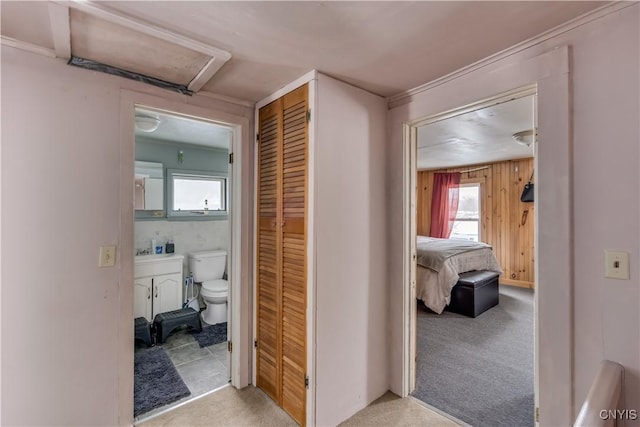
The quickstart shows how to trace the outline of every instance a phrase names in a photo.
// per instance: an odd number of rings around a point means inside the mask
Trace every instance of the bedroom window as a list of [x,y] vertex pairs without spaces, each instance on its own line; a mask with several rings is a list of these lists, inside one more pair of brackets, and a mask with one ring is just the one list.
[[450,237],[452,239],[478,241],[480,240],[480,183],[471,183],[469,184],[461,184],[459,188],[459,201],[457,214]]

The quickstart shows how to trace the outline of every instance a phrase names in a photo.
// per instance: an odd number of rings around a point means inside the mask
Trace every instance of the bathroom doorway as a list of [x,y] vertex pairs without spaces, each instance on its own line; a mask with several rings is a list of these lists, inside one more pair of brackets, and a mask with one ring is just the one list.
[[135,105],[134,247],[133,266],[133,314],[135,326],[134,371],[134,422],[145,420],[226,386],[231,381],[231,325],[230,316],[232,281],[231,266],[233,167],[233,139],[237,136],[232,126],[197,117]]

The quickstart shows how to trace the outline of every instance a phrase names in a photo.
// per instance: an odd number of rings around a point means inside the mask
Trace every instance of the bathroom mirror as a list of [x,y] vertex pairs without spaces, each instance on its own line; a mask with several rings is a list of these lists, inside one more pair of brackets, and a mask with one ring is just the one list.
[[142,161],[135,161],[135,204],[136,216],[164,216],[164,175],[163,164],[159,163]]

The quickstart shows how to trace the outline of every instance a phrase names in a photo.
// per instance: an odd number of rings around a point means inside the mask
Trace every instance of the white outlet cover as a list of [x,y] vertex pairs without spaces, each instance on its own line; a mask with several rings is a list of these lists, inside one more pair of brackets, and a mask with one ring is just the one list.
[[605,250],[605,277],[622,280],[630,280],[629,265],[629,252]]

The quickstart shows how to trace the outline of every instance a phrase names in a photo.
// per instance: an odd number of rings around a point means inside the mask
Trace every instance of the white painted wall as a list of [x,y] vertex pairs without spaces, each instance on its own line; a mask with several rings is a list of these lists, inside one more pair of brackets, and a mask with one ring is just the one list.
[[[638,119],[640,115],[639,98],[639,6],[635,4],[550,39],[546,41],[414,95],[409,102],[391,110],[389,127],[391,136],[387,151],[387,206],[402,206],[402,123],[480,100],[505,89],[510,83],[521,84],[523,71],[530,59],[563,45],[570,46],[572,57],[572,110],[573,145],[570,153],[572,166],[571,187],[573,241],[571,245],[573,266],[566,266],[573,275],[573,312],[556,312],[547,322],[570,320],[573,338],[571,360],[573,383],[568,388],[573,397],[567,417],[575,417],[602,360],[613,360],[625,365],[625,396],[627,409],[637,409],[640,401],[640,334],[639,243],[640,233],[639,180],[640,160]],[[393,391],[400,393],[402,389],[402,242],[402,211],[390,207],[388,215],[390,326],[391,330],[390,383]],[[604,279],[604,249],[624,250],[631,253],[631,281]],[[543,425],[568,425],[573,419],[553,419],[542,407]],[[539,111],[544,114],[556,107],[540,98]],[[543,390],[541,398],[552,400],[555,394],[565,390]],[[541,139],[541,144],[547,144],[547,153],[554,153],[554,142]],[[563,171],[548,170],[550,176],[563,176]],[[555,368],[553,360],[546,360],[551,371]],[[542,338],[553,331],[540,330]],[[544,117],[552,128],[553,117]],[[542,239],[544,233],[545,223],[540,223]],[[553,301],[545,300],[541,304],[554,305]],[[553,184],[549,183],[546,191],[553,191]],[[637,420],[625,425],[640,425]],[[540,284],[549,288],[553,283]]]
[[384,99],[318,73],[316,124],[317,128],[316,151],[316,300],[317,304],[316,353],[316,423],[321,426],[336,425],[367,405],[388,390],[387,286],[386,282],[385,183],[386,103]]
[[[119,293],[128,284],[120,283],[121,253],[114,268],[97,268],[99,245],[123,245],[133,249],[133,233],[119,241],[121,200],[121,155],[120,110],[121,88],[136,90],[185,104],[224,111],[241,119],[251,119],[252,109],[201,96],[187,97],[108,75],[67,66],[63,61],[39,56],[3,46],[1,54],[2,66],[1,97],[2,183],[2,351],[2,425],[126,425],[132,423],[133,363],[133,330],[120,325]],[[250,198],[244,218],[250,231]],[[129,168],[133,172],[133,153],[132,149]],[[122,366],[122,361],[130,361],[130,366]],[[245,144],[250,133],[245,132]]]

